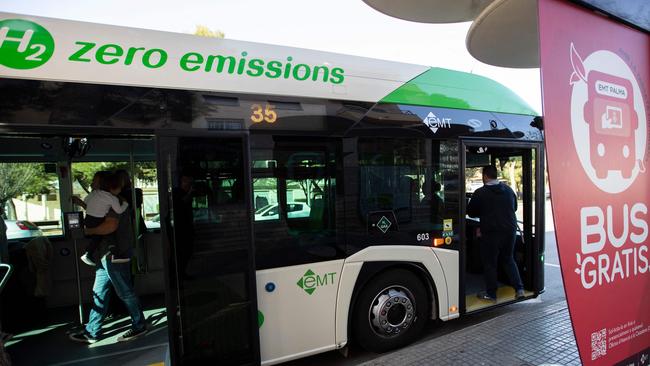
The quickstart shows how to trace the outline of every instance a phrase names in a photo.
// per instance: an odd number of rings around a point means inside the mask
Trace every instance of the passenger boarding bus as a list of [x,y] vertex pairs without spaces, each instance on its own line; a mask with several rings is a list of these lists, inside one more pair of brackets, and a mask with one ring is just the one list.
[[[4,346],[16,365],[88,362],[94,365],[166,362],[170,364],[271,365],[356,344],[377,353],[408,345],[424,329],[471,313],[517,301],[513,290],[502,275],[496,304],[475,297],[483,287],[478,222],[465,216],[467,202],[480,183],[480,167],[494,164],[501,180],[517,192],[519,228],[514,256],[529,299],[544,291],[544,227],[543,130],[538,114],[509,89],[485,77],[456,71],[311,50],[13,14],[0,13],[0,185],[7,223],[17,234],[9,238],[9,259],[14,271],[2,294],[2,328],[15,336]],[[72,343],[66,337],[87,321],[95,270],[78,260],[89,242],[61,217],[79,211],[71,197],[86,197],[94,171],[126,169],[132,177],[135,226],[134,284],[147,316],[149,334],[124,345],[114,339],[129,326],[128,316],[106,319],[104,338],[90,347]]]

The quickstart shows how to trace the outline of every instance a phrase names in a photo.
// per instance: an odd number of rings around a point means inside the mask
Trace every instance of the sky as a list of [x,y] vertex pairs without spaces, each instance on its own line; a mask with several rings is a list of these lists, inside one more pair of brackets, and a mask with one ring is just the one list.
[[0,11],[124,26],[184,33],[193,33],[197,25],[205,25],[211,29],[224,31],[226,39],[240,40],[304,48],[445,68],[478,74],[491,78],[507,86],[524,99],[530,106],[541,114],[541,98],[539,69],[512,69],[490,66],[474,59],[468,52],[465,45],[466,33],[472,23],[440,24],[429,24],[410,22],[390,17],[378,12],[360,0],[329,0],[325,1],[305,0],[188,0],[181,1],[117,0],[106,1],[80,0],[0,0]]

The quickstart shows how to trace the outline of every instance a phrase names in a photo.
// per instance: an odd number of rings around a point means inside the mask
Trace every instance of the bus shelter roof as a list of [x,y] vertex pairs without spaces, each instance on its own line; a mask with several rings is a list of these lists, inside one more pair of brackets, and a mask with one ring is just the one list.
[[387,15],[405,20],[424,23],[452,23],[470,21],[474,19],[492,0],[456,0],[452,1],[446,0],[404,0],[400,1],[386,0],[362,0],[368,5],[378,11]]
[[537,15],[537,1],[530,0],[404,0],[399,2],[388,0],[362,0],[369,6],[380,12],[393,17],[410,21],[426,23],[449,23],[469,21],[474,21],[467,35],[466,42],[467,48],[471,55],[482,62],[497,66],[517,68],[530,68],[539,67],[539,50]]
[[466,46],[471,55],[480,61],[496,66],[516,68],[532,68],[539,67],[539,41],[537,13],[537,2],[530,0],[495,0],[484,9],[477,17],[469,29],[466,39]]

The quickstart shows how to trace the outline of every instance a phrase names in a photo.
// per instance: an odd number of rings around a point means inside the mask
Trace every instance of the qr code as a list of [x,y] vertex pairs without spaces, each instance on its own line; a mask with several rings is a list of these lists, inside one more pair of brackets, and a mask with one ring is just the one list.
[[607,346],[606,329],[602,329],[602,330],[595,332],[591,334],[591,351],[592,349],[591,358],[592,360],[596,360],[598,358],[607,354]]

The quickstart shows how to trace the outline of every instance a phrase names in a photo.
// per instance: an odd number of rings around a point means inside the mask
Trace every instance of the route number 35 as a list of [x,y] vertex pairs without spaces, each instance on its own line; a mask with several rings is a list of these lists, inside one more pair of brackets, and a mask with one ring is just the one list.
[[273,105],[267,104],[263,107],[259,104],[253,104],[251,107],[252,112],[250,118],[253,123],[259,123],[264,122],[271,123],[275,123],[277,119],[277,114],[275,110]]

